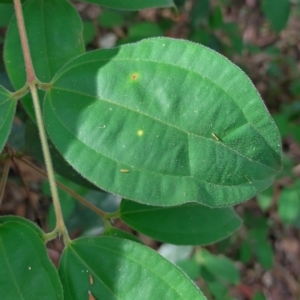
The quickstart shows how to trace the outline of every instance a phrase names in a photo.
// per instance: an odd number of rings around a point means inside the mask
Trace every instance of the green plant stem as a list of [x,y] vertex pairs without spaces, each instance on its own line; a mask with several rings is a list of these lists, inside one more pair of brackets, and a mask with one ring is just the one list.
[[48,175],[51,193],[53,200],[54,208],[56,216],[56,228],[58,232],[63,235],[64,241],[67,245],[71,242],[64,222],[61,208],[58,195],[51,158],[47,139],[40,105],[37,92],[36,83],[38,81],[35,75],[34,68],[32,62],[24,21],[21,3],[20,4],[20,0],[14,0],[14,4],[18,26],[24,58],[26,69],[27,79],[27,83],[30,90],[32,96],[36,119],[44,157],[47,173]]
[[[73,197],[84,205],[88,207],[103,218],[104,219],[106,219],[109,214],[106,213],[95,206],[66,186],[60,182],[56,180],[56,184],[62,189]],[[32,168],[41,174],[46,177],[48,177],[46,172],[45,172],[27,160],[22,157],[16,157],[20,160],[25,163]]]
[[56,227],[63,236],[66,244],[70,243],[70,239],[68,235],[66,227],[64,223],[63,216],[60,204],[55,178],[47,139],[41,110],[39,101],[36,87],[34,83],[29,83],[29,88],[31,92],[32,97],[35,111],[36,119],[40,137],[45,163],[49,181],[51,193],[53,200],[54,208],[57,222]]
[[20,0],[14,0],[14,5],[18,27],[19,32],[21,41],[22,49],[24,57],[25,64],[27,77],[27,83],[31,83],[35,82],[36,78],[33,66],[31,57],[30,52],[25,26],[22,9],[22,6]]

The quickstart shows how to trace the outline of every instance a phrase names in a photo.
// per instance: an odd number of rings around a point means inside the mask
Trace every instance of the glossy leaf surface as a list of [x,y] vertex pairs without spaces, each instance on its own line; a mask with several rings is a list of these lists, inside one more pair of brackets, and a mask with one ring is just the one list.
[[114,9],[123,10],[137,10],[149,8],[171,7],[175,7],[173,0],[149,0],[145,1],[137,0],[126,1],[122,0],[113,0],[115,1],[107,0],[84,0],[84,2],[87,2]]
[[39,299],[52,300],[59,299],[63,299],[63,295],[62,288],[57,271],[51,262],[47,254],[46,248],[41,237],[36,230],[22,222],[14,221],[10,221],[0,224],[0,299],[22,299],[26,300]]
[[59,269],[59,273],[63,284],[65,300],[75,300],[88,299],[89,293],[96,299],[103,299],[107,300],[114,299],[142,299],[146,297],[148,299],[163,299],[168,300],[179,299],[205,299],[201,292],[188,278],[183,272],[174,265],[159,255],[154,251],[140,244],[124,239],[109,237],[97,237],[93,238],[84,238],[73,241],[65,250],[61,259]]
[[[32,58],[36,75],[41,82],[50,82],[58,70],[68,61],[78,55],[84,53],[84,43],[82,33],[82,23],[77,12],[70,2],[65,0],[29,0],[23,6],[24,19]],[[4,51],[4,59],[7,71],[13,85],[17,89],[21,88],[25,83],[26,79],[26,71],[21,47],[16,18],[14,17],[9,27],[6,35]],[[23,104],[30,116],[34,119],[34,112],[31,101],[31,95],[24,96]],[[44,91],[39,91],[39,98],[43,99]]]
[[16,107],[17,100],[13,99],[13,98],[11,93],[1,86],[0,87],[0,152],[1,152],[5,144],[11,129],[13,119]]
[[194,201],[213,206],[232,205],[250,198],[270,185],[276,172],[280,169],[281,157],[281,146],[279,134],[259,95],[250,81],[242,71],[222,56],[207,48],[190,42],[165,38],[154,38],[112,49],[95,51],[78,57],[62,68],[53,81],[52,89],[47,92],[44,111],[46,126],[51,139],[67,161],[85,177],[103,189],[129,199],[153,205],[174,205]]
[[190,203],[178,206],[170,207],[161,207],[149,206],[123,199],[120,208],[120,216],[123,221],[136,230],[155,239],[165,242],[180,245],[203,245],[212,243],[224,238],[231,234],[240,227],[242,221],[236,214],[232,208],[220,208],[214,209],[195,203]]

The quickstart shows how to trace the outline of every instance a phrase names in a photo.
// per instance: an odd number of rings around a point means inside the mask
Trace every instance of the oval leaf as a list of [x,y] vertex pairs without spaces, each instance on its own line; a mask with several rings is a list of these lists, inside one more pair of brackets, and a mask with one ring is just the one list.
[[11,129],[12,124],[17,102],[13,97],[11,93],[4,88],[4,87],[0,86],[0,152],[1,152],[6,142]]
[[107,0],[82,0],[85,2],[97,4],[101,6],[102,6],[114,9],[125,10],[137,10],[149,8],[171,7],[175,7],[174,1],[172,0],[149,0],[145,1],[137,0],[126,1],[122,0],[113,0],[115,1]]
[[63,299],[63,293],[62,288],[57,271],[51,262],[47,254],[46,248],[40,235],[38,235],[36,230],[22,222],[9,221],[0,225],[0,299],[22,299],[26,300],[39,299],[47,299],[52,300],[59,299]]
[[250,198],[270,185],[276,172],[280,169],[281,157],[281,146],[279,133],[252,83],[242,71],[222,56],[207,48],[190,42],[165,38],[154,38],[112,49],[95,51],[78,57],[62,68],[53,81],[52,89],[47,92],[44,111],[46,126],[51,139],[67,161],[85,177],[101,188],[129,199],[153,205],[173,205],[196,201],[211,206],[232,205]]
[[[29,0],[23,6],[24,19],[27,33],[30,50],[36,75],[41,82],[50,82],[58,70],[68,61],[78,55],[84,53],[83,29],[81,20],[75,8],[67,0]],[[8,75],[15,89],[20,89],[26,83],[26,72],[16,18],[14,17],[9,27],[6,35],[4,51],[4,59]],[[26,95],[22,101],[31,118],[34,119],[34,112],[30,95]],[[43,99],[44,92],[39,90],[39,99]]]
[[96,299],[103,299],[107,300],[114,299],[140,299],[145,297],[150,300],[151,299],[177,300],[184,299],[205,299],[201,292],[187,276],[179,269],[174,265],[159,255],[154,251],[140,244],[124,239],[109,237],[97,237],[93,238],[84,238],[73,241],[64,251],[61,260],[59,268],[59,273],[63,284],[65,300],[76,300],[87,299],[90,294]]
[[120,208],[120,218],[131,227],[138,231],[155,239],[168,243],[179,245],[204,245],[216,242],[230,235],[241,226],[242,222],[232,208],[220,208],[214,209],[195,203],[190,203],[179,206],[169,207],[161,207],[149,206],[123,199]]

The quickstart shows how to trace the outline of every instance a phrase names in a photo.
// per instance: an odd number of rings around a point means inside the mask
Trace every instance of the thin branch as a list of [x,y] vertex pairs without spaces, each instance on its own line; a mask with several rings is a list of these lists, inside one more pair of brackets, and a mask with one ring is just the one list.
[[21,42],[25,65],[26,69],[27,77],[27,82],[29,83],[33,83],[36,79],[36,78],[33,66],[29,47],[25,26],[22,9],[22,6],[20,0],[14,0],[14,4],[16,16]]
[[[105,219],[107,217],[107,213],[106,213],[95,206],[69,188],[63,184],[56,180],[56,184],[62,189],[73,197],[84,205],[88,207],[103,218]],[[29,161],[22,157],[18,157],[18,159],[25,163],[29,166],[35,170],[39,173],[46,177],[48,177],[46,172],[36,166]]]
[[1,205],[4,194],[5,187],[6,185],[9,172],[10,168],[10,164],[11,160],[10,157],[6,159],[4,166],[3,172],[0,183],[0,205]]
[[31,92],[35,113],[37,124],[38,129],[43,152],[44,159],[49,181],[51,193],[53,201],[56,218],[57,221],[56,226],[60,233],[63,235],[65,243],[68,244],[70,243],[70,239],[64,222],[58,193],[55,179],[53,167],[50,152],[47,138],[43,119],[39,100],[38,98],[37,89],[34,83],[29,83],[29,88]]
[[33,200],[31,196],[31,193],[29,188],[23,176],[22,170],[21,169],[18,163],[17,163],[14,150],[8,145],[7,144],[7,148],[11,158],[12,162],[20,177],[27,194],[27,198],[33,210],[36,220],[41,220],[41,217]]

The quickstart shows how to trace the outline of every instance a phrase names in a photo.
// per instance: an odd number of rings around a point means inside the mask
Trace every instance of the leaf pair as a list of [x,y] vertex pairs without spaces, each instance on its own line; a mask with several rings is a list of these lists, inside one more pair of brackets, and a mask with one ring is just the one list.
[[109,237],[82,238],[71,242],[65,249],[61,259],[58,274],[47,255],[42,233],[39,228],[27,220],[15,217],[1,217],[0,222],[0,299],[63,299],[67,300],[88,299],[89,295],[93,295],[95,299],[140,299],[145,297],[149,298],[170,299],[206,299],[199,290],[182,271],[150,249],[132,241]]

